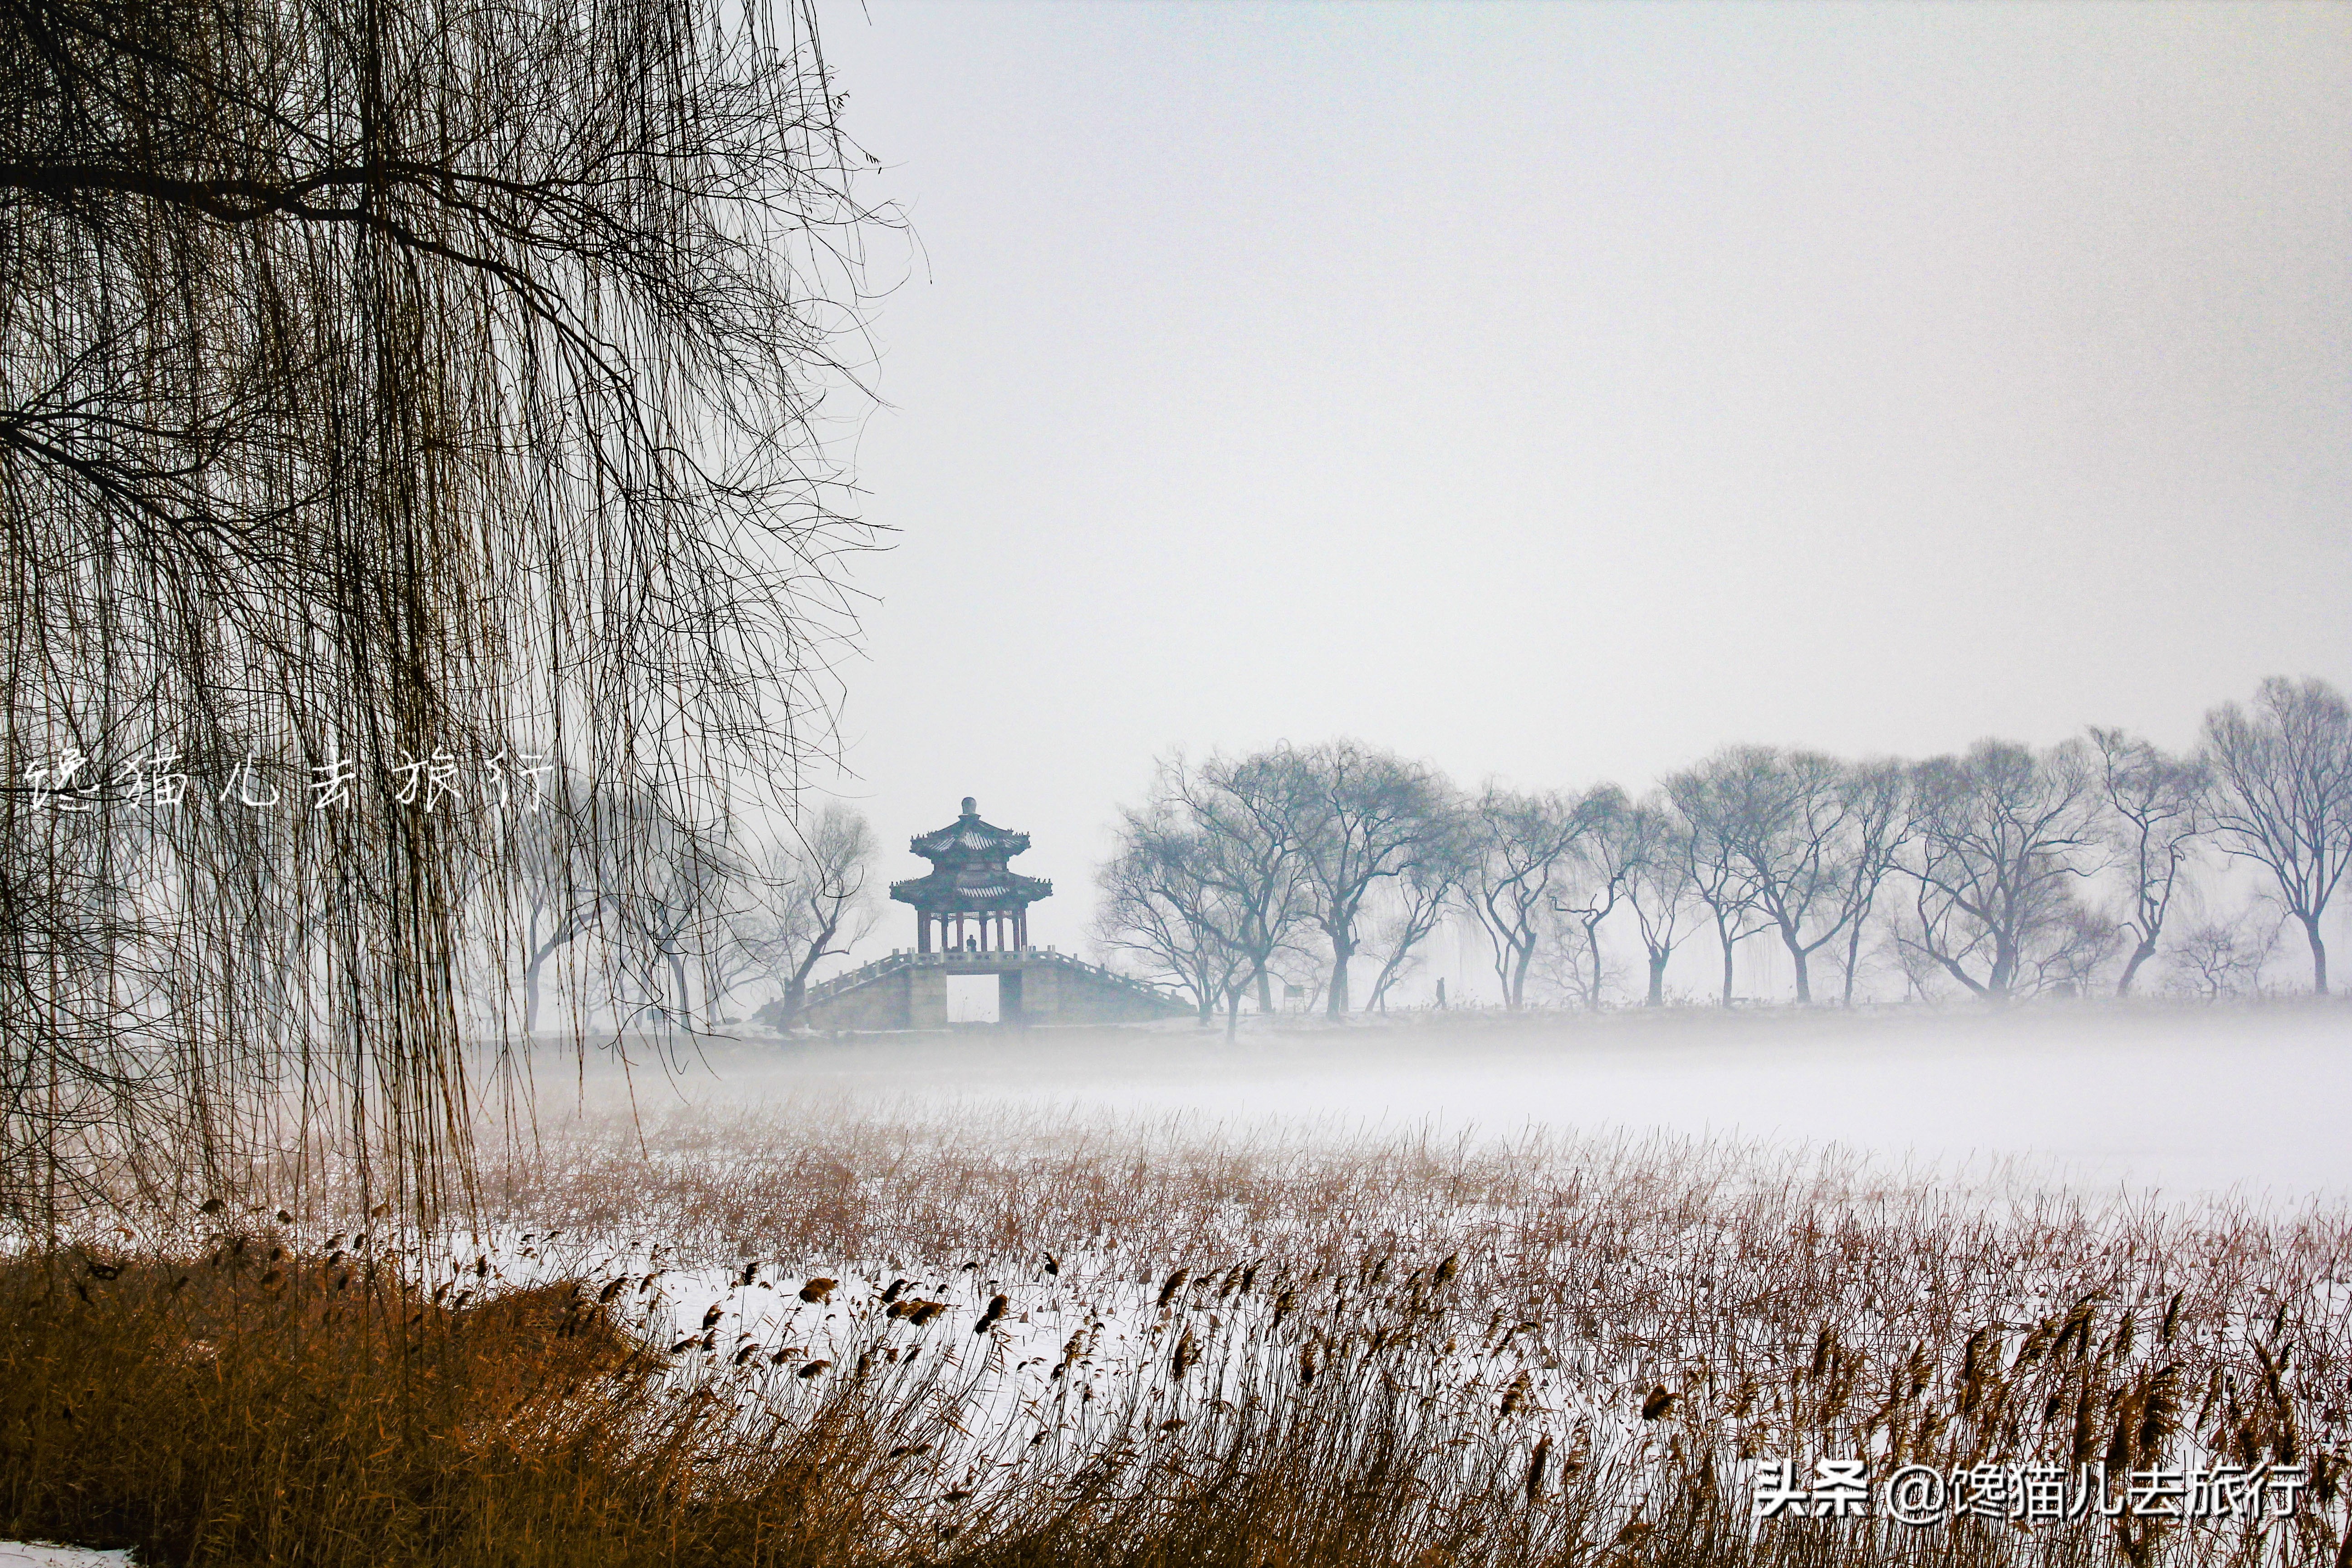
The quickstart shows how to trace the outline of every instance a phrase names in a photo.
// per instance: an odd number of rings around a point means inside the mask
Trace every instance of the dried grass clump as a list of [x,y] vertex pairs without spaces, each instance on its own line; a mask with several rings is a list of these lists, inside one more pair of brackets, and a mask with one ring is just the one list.
[[[1324,1140],[1177,1125],[863,1118],[814,1108],[640,1126],[549,1128],[536,1154],[493,1172],[484,1234],[455,1248],[323,1250],[324,1211],[169,1262],[24,1261],[0,1278],[11,1417],[2,1460],[10,1529],[146,1544],[158,1561],[933,1564],[1536,1565],[1540,1564],[2339,1564],[2346,1561],[2352,1233],[2343,1214],[2102,1204],[2023,1187],[1880,1179],[1856,1164],[1717,1143]],[[2265,1530],[2091,1518],[2024,1529],[1989,1519],[1918,1531],[1874,1521],[1750,1519],[1754,1463],[1844,1456],[1894,1465],[2285,1463],[2311,1469],[2305,1512]],[[763,1341],[743,1302],[777,1302],[810,1336]]]
[[871,1445],[846,1405],[793,1423],[747,1422],[711,1401],[663,1396],[664,1358],[616,1326],[609,1308],[570,1282],[496,1294],[457,1309],[418,1294],[382,1260],[294,1258],[266,1239],[229,1237],[207,1255],[95,1265],[74,1256],[11,1261],[0,1279],[0,1534],[135,1547],[147,1563],[515,1564],[815,1561],[803,1549],[861,1533],[877,1494],[859,1472]]

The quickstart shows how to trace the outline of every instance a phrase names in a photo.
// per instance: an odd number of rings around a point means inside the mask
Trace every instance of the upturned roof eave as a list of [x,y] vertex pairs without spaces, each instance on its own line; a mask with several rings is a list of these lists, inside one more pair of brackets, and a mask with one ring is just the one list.
[[974,887],[949,872],[890,883],[889,897],[894,900],[919,907],[972,910],[1020,907],[1052,895],[1051,880],[1025,877],[999,869]]
[[[1029,834],[1003,829],[975,817],[961,819],[941,828],[909,838],[910,852],[935,862],[957,855],[1003,858],[1024,852],[1031,847]],[[961,843],[967,835],[978,842]]]

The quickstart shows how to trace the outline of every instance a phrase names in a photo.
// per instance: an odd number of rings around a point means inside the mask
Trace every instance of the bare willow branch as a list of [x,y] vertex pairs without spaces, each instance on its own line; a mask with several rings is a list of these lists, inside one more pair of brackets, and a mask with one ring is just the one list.
[[[340,1121],[378,1155],[384,1194],[419,1214],[450,1196],[420,1176],[468,1122],[462,1043],[504,1016],[469,1014],[460,974],[515,971],[550,933],[528,931],[529,811],[568,819],[600,888],[625,891],[726,844],[729,821],[794,789],[803,763],[831,743],[832,659],[855,624],[844,559],[872,544],[818,438],[827,395],[854,395],[865,236],[890,216],[861,209],[810,10],[683,1],[14,3],[0,5],[0,1215],[50,1223],[107,1162],[153,1162],[152,1183],[228,1181],[281,1088],[294,1115]],[[633,808],[597,816],[599,782]]]

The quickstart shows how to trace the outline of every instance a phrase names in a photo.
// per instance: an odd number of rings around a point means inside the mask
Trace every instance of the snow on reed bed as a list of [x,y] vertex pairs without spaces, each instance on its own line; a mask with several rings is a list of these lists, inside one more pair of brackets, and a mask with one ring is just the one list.
[[757,1410],[816,1409],[852,1379],[896,1422],[910,1531],[1039,1485],[1109,1476],[1180,1445],[1208,1459],[1275,1406],[1332,1398],[1391,1400],[1405,1431],[1461,1466],[1601,1499],[1594,1529],[1633,1528],[1654,1489],[1701,1467],[1736,1491],[1759,1459],[1848,1456],[1935,1464],[2263,1459],[2313,1468],[2307,1529],[2342,1528],[2352,1254],[2341,1209],[2263,1213],[2217,1200],[2174,1205],[1882,1172],[1839,1153],[1676,1138],[1334,1136],[1327,1130],[1028,1114],[887,1116],[806,1103],[542,1126],[533,1145],[488,1163],[486,1228],[405,1256],[447,1296],[567,1279],[668,1359],[675,1397],[721,1397]]

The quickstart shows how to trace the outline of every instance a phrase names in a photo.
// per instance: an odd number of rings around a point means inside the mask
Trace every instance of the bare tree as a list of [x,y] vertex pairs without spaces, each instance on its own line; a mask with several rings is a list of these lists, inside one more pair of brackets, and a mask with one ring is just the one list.
[[2165,990],[2210,1004],[2255,992],[2260,988],[2260,974],[2276,951],[2284,926],[2277,919],[2263,921],[2245,910],[2231,919],[2201,921],[2166,944],[2164,959]]
[[1880,934],[1874,950],[1903,976],[1905,985],[1903,999],[1906,1004],[1937,1004],[1951,983],[1948,972],[1929,956],[1926,944],[1918,938],[1916,923],[1906,910],[1899,908],[1889,910],[1877,928]]
[[1419,947],[1445,921],[1473,869],[1467,809],[1449,792],[1408,859],[1390,884],[1387,897],[1378,910],[1368,951],[1381,961],[1367,1005],[1369,1010],[1383,1010],[1388,991],[1405,974]]
[[1238,1002],[1260,968],[1242,936],[1247,919],[1228,889],[1210,871],[1214,857],[1202,830],[1181,817],[1181,803],[1160,800],[1140,812],[1123,812],[1118,850],[1097,873],[1099,896],[1093,931],[1099,948],[1136,958],[1150,977],[1167,980],[1192,997],[1204,1028],[1221,1004],[1226,1011],[1229,1035],[1237,1027]]
[[1623,826],[1631,873],[1625,892],[1643,945],[1647,966],[1646,1006],[1663,1005],[1664,974],[1675,950],[1690,935],[1689,919],[1701,904],[1687,828],[1662,795],[1630,808]]
[[[527,753],[587,778],[644,780],[681,823],[723,818],[751,778],[790,780],[827,735],[829,647],[852,628],[835,557],[868,542],[845,518],[813,421],[828,389],[849,384],[833,348],[856,322],[862,212],[807,4],[731,8],[708,0],[317,6],[263,0],[148,6],[25,0],[0,10],[0,174],[10,217],[0,241],[0,686],[8,789],[0,803],[0,1070],[44,1087],[87,1076],[93,1094],[16,1094],[0,1114],[0,1201],[21,1221],[58,1189],[23,1179],[76,1130],[136,1124],[148,1143],[212,1152],[266,1125],[280,1073],[386,1157],[368,1168],[414,1214],[440,1202],[436,1152],[468,1125],[460,977],[470,948],[515,963],[514,900],[459,895],[516,878],[502,789]],[[462,795],[401,795],[401,769],[463,763]],[[625,882],[663,877],[650,842],[604,858]]]
[[1974,994],[1998,1005],[2033,989],[2054,954],[2081,942],[2085,924],[2074,887],[2093,872],[2078,858],[2095,844],[2100,781],[2080,743],[2071,742],[2038,754],[2021,745],[1986,739],[1962,755],[1940,757],[1917,764],[1913,773],[1916,833],[1903,869],[1916,886],[1915,918],[1906,938],[1923,957]]
[[2114,862],[2126,879],[2128,910],[2119,927],[2133,945],[2116,985],[2117,997],[2128,996],[2140,968],[2157,954],[2165,921],[2202,838],[2210,826],[2211,771],[2199,760],[2172,758],[2149,742],[2128,736],[2119,729],[2093,727],[2087,731],[2097,756],[2108,816],[2105,826]]
[[1733,1004],[1735,985],[1734,960],[1736,944],[1771,927],[1758,905],[1734,826],[1738,802],[1736,795],[1713,769],[1693,768],[1669,777],[1663,787],[1685,826],[1677,841],[1686,858],[1693,892],[1708,910],[1717,938],[1721,963],[1720,1003],[1727,1008]]
[[[755,901],[730,921],[730,939],[719,952],[739,958],[742,975],[763,974],[781,985],[781,1020],[787,1028],[800,1024],[812,972],[824,958],[845,955],[871,932],[879,912],[871,894],[877,845],[866,816],[845,802],[829,800],[807,821],[775,842],[754,885]],[[714,986],[714,995],[722,998],[731,987],[723,983]]]
[[1558,792],[1516,793],[1489,783],[1472,809],[1470,830],[1475,859],[1465,889],[1470,911],[1490,941],[1506,1007],[1517,1011],[1524,1004],[1527,977],[1542,941],[1545,922],[1567,861],[1590,826],[1577,802]]
[[2124,942],[2124,934],[2114,920],[2070,889],[2051,918],[2038,928],[2035,940],[2023,948],[2012,994],[2074,998],[2092,994],[2100,988]]
[[1579,874],[1577,889],[1567,898],[1551,900],[1554,912],[1573,918],[1580,933],[1580,949],[1591,966],[1589,984],[1579,985],[1588,1011],[1601,1007],[1603,990],[1603,958],[1598,930],[1626,895],[1647,846],[1623,791],[1613,784],[1595,786],[1578,804],[1575,813],[1585,827],[1567,865]]
[[1810,958],[1813,952],[1837,936],[1844,911],[1839,897],[1845,880],[1840,858],[1846,822],[1842,765],[1833,758],[1813,752],[1775,752],[1749,749],[1737,775],[1742,799],[1732,819],[1759,908],[1772,921],[1791,960],[1798,1004],[1811,1004]]
[[2281,905],[2302,925],[2310,950],[2315,994],[2328,994],[2327,953],[2320,931],[2322,918],[2352,858],[2352,715],[2343,696],[2324,679],[2271,677],[2261,683],[2251,712],[2229,701],[2206,715],[2204,754],[2220,784],[2212,825],[2226,852],[2260,864],[2273,875]]
[[626,879],[607,873],[604,884],[608,915],[602,927],[607,956],[606,991],[616,1033],[634,1027],[692,1031],[698,1013],[707,1018],[716,1011],[707,956],[730,941],[730,924],[740,909],[740,890],[749,873],[726,819],[696,821],[673,813],[654,791],[640,788],[606,791],[609,807],[598,815],[600,859],[609,862],[639,848],[646,852],[643,868]]
[[1202,836],[1201,876],[1228,899],[1234,917],[1234,940],[1248,963],[1248,983],[1263,1013],[1274,1012],[1271,982],[1275,956],[1295,946],[1299,927],[1313,918],[1314,900],[1307,871],[1306,844],[1315,807],[1304,795],[1301,773],[1289,752],[1278,750],[1232,760],[1213,755],[1193,771],[1179,757],[1162,764],[1153,797],[1181,805],[1185,819]]
[[1848,934],[1848,969],[1852,968],[1853,929],[1864,915],[1887,867],[1895,816],[1883,770],[1864,775],[1834,757],[1817,752],[1736,745],[1691,771],[1706,786],[1691,795],[1708,813],[1708,835],[1728,854],[1748,898],[1778,932],[1792,963],[1798,1003],[1811,1003],[1811,960],[1843,934]]
[[1881,759],[1847,767],[1839,787],[1845,799],[1846,838],[1841,918],[1847,942],[1842,966],[1842,1006],[1852,1009],[1864,936],[1880,890],[1895,866],[1911,830],[1908,768],[1898,761]]
[[595,837],[599,824],[592,807],[576,813],[542,812],[519,816],[513,823],[513,895],[520,908],[520,968],[526,1036],[537,1032],[542,1007],[545,966],[565,952],[576,952],[585,938],[594,936],[604,926],[608,903],[600,879]]
[[1359,921],[1368,894],[1413,863],[1422,843],[1445,831],[1447,787],[1438,776],[1423,765],[1345,739],[1297,751],[1280,747],[1276,756],[1294,772],[1302,872],[1314,920],[1329,947],[1331,967],[1324,998],[1328,1016],[1344,1016],[1351,1003],[1349,967],[1360,948]]
[[1290,942],[1277,951],[1268,973],[1283,985],[1284,1008],[1286,1012],[1289,996],[1296,995],[1301,999],[1301,1012],[1312,1015],[1323,1000],[1330,972],[1328,952],[1318,925],[1302,925]]

